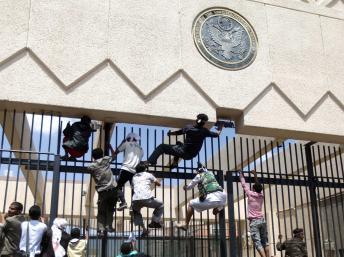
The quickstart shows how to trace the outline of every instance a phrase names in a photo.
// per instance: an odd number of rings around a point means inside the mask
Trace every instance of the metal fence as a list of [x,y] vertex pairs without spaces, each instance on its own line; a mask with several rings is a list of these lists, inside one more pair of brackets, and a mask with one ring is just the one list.
[[[309,256],[343,257],[344,241],[344,182],[343,153],[339,145],[255,137],[239,135],[232,136],[224,135],[217,139],[206,139],[202,149],[194,160],[180,162],[178,168],[171,170],[167,167],[171,160],[169,156],[164,156],[158,160],[158,165],[151,168],[151,172],[162,181],[162,186],[155,189],[156,197],[164,202],[163,228],[151,232],[147,238],[141,238],[139,229],[133,225],[128,209],[115,212],[113,226],[117,232],[108,234],[107,240],[98,239],[96,235],[97,194],[87,168],[91,161],[90,151],[95,147],[103,147],[109,142],[115,147],[119,145],[127,133],[133,131],[141,136],[141,145],[145,152],[144,160],[161,143],[174,143],[178,140],[183,141],[182,137],[168,137],[166,128],[127,124],[113,124],[98,122],[100,128],[91,137],[89,143],[90,150],[84,157],[73,162],[61,160],[61,132],[68,121],[73,122],[78,120],[44,113],[39,114],[2,110],[0,114],[0,182],[0,210],[4,213],[9,204],[14,200],[24,203],[24,212],[27,213],[30,206],[36,203],[42,207],[44,219],[47,224],[55,217],[65,217],[69,222],[68,232],[72,227],[80,227],[84,233],[87,225],[91,236],[88,246],[88,256],[114,256],[119,253],[120,244],[132,233],[137,237],[136,247],[141,251],[155,257],[190,256],[210,257],[239,256],[255,256],[254,246],[250,238],[246,209],[247,202],[239,181],[238,171],[243,170],[248,183],[253,183],[253,178],[248,171],[253,169],[257,170],[260,182],[264,185],[264,213],[268,226],[270,250],[272,256],[283,256],[275,248],[280,233],[285,238],[292,238],[292,230],[297,227],[304,228]],[[212,215],[211,210],[194,215],[188,233],[178,231],[175,227],[175,222],[184,220],[188,201],[198,196],[196,190],[186,192],[182,189],[195,175],[197,160],[205,163],[207,167],[215,173],[219,181],[224,187],[228,196],[227,207],[217,216]],[[118,177],[123,157],[119,154],[112,164],[113,174]],[[152,215],[151,210],[142,209],[144,218],[147,223]],[[131,190],[127,184],[125,190],[126,199],[130,204]]]

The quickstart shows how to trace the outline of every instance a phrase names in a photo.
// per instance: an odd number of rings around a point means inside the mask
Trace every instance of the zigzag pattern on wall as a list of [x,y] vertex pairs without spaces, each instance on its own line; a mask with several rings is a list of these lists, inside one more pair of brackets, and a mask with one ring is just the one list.
[[[172,74],[147,94],[144,94],[122,70],[110,59],[106,59],[98,64],[88,71],[76,79],[67,86],[30,48],[24,47],[0,62],[0,72],[27,55],[29,55],[50,78],[67,94],[71,93],[76,88],[80,86],[85,82],[89,80],[97,74],[107,67],[110,67],[135,93],[138,97],[146,103],[152,100],[160,93],[172,84],[177,78],[182,77],[187,80],[194,89],[215,109],[220,107],[192,78],[185,70],[181,69],[178,70]],[[329,97],[344,113],[344,104],[330,91],[325,92],[311,108],[308,112],[304,113],[283,91],[279,86],[274,83],[271,83],[256,96],[242,111],[246,114],[272,90],[275,90],[288,105],[305,121],[309,119],[324,102]]]

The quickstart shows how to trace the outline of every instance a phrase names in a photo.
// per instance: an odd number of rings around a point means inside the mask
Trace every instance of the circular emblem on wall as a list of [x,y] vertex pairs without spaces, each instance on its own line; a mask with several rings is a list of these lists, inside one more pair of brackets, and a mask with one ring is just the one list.
[[245,18],[244,18],[237,13],[227,8],[211,8],[204,11],[197,16],[194,22],[193,29],[193,33],[194,41],[199,51],[203,56],[206,59],[213,64],[221,68],[231,70],[237,70],[242,69],[250,65],[255,60],[257,49],[257,37],[252,27]]

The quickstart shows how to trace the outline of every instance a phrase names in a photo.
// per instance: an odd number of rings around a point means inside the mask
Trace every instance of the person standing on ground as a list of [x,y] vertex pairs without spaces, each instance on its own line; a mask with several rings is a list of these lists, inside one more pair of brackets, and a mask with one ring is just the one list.
[[41,217],[41,210],[39,206],[33,205],[29,210],[30,221],[26,221],[22,222],[21,227],[21,231],[22,231],[21,235],[20,244],[19,248],[20,248],[21,255],[28,255],[31,257],[41,257],[41,244],[43,235],[47,229],[46,225],[40,221]]
[[189,125],[182,129],[177,131],[172,132],[168,132],[168,136],[173,135],[181,135],[185,134],[185,139],[184,143],[179,142],[175,145],[161,144],[156,148],[145,163],[145,164],[150,165],[156,165],[157,160],[161,154],[166,154],[174,156],[171,168],[174,168],[178,166],[179,158],[183,158],[185,160],[190,160],[194,158],[198,154],[202,147],[204,139],[207,137],[219,137],[223,127],[222,123],[216,128],[219,129],[215,132],[211,131],[204,126],[208,120],[208,116],[205,114],[198,114],[196,121],[194,125]]
[[85,239],[81,239],[80,236],[80,229],[78,228],[73,228],[71,231],[71,238],[72,238],[69,243],[67,253],[68,257],[86,257],[86,253],[88,240],[89,238],[88,231],[86,228],[86,232]]
[[276,247],[278,251],[286,250],[285,251],[285,256],[288,257],[306,257],[308,256],[307,252],[307,248],[306,243],[302,240],[304,240],[304,230],[301,228],[297,228],[293,230],[293,238],[289,240],[287,240],[282,243],[281,244],[282,236],[283,235],[279,235],[279,240],[281,241],[277,243]]
[[243,189],[245,193],[248,198],[248,215],[251,237],[254,243],[255,247],[259,253],[261,257],[270,257],[269,252],[268,236],[267,229],[267,225],[262,211],[264,200],[264,196],[262,192],[264,187],[259,183],[257,176],[256,171],[253,170],[254,178],[255,182],[253,186],[253,191],[251,191],[249,187],[246,183],[242,171],[239,172],[240,180]]
[[189,184],[184,186],[184,190],[192,190],[197,184],[199,191],[199,198],[194,199],[190,201],[187,211],[185,224],[177,223],[176,227],[185,231],[187,231],[192,217],[194,215],[194,211],[201,212],[205,210],[213,209],[213,214],[216,215],[223,209],[226,204],[226,194],[224,193],[222,188],[217,181],[213,172],[209,171],[200,163],[198,163],[197,175],[195,177]]
[[69,242],[71,238],[69,234],[65,231],[68,224],[67,220],[66,220],[62,218],[56,218],[53,222],[52,228],[48,228],[46,232],[44,233],[41,245],[42,245],[42,250],[41,257],[66,257],[67,255],[67,249]]
[[19,251],[19,246],[21,234],[21,224],[25,219],[23,215],[21,214],[23,209],[23,205],[18,202],[12,202],[9,207],[7,214],[4,216],[5,221],[2,227],[0,235],[0,257],[15,257]]
[[152,219],[151,223],[147,226],[150,228],[161,228],[161,218],[163,214],[164,208],[163,203],[155,198],[152,190],[152,186],[161,186],[160,182],[150,173],[146,171],[146,167],[143,163],[136,166],[136,173],[133,178],[133,186],[134,194],[132,200],[132,208],[134,219],[134,225],[139,226],[144,230],[141,236],[148,236],[149,230],[145,226],[142,218],[141,209],[144,207],[150,208],[154,208]]
[[115,156],[112,150],[112,157],[104,156],[104,152],[101,148],[97,148],[92,151],[93,162],[88,168],[91,175],[95,181],[95,187],[98,194],[98,215],[97,213],[98,231],[100,236],[105,236],[106,232],[113,232],[112,224],[113,222],[113,216],[117,200],[117,196],[116,183],[110,166],[115,157]]
[[124,140],[117,149],[114,153],[112,148],[110,148],[112,152],[116,155],[121,152],[124,152],[124,157],[119,177],[118,176],[117,184],[118,196],[121,203],[117,210],[121,211],[128,207],[124,195],[124,188],[125,183],[129,181],[132,186],[132,179],[135,174],[136,170],[135,171],[136,166],[140,163],[144,153],[142,148],[139,144],[140,136],[135,133],[129,133]]

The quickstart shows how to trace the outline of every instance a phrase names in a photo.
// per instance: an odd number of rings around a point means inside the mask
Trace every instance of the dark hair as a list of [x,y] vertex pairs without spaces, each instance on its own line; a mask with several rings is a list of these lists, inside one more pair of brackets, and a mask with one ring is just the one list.
[[208,121],[208,116],[205,114],[198,114],[197,116],[196,123],[198,127],[203,127],[206,121]]
[[208,116],[205,114],[202,113],[197,115],[197,120],[200,120],[205,122],[208,121]]
[[81,117],[81,123],[90,124],[91,123],[91,119],[87,116],[85,115]]
[[92,153],[92,157],[97,160],[98,159],[102,158],[103,156],[104,158],[104,153],[102,149],[101,148],[97,148],[93,150]]
[[19,211],[21,213],[23,209],[23,205],[19,202],[15,202],[17,201],[13,202],[12,201],[11,205],[14,205],[17,211]]
[[38,220],[41,216],[41,208],[37,205],[33,205],[29,210],[29,215],[32,220]]
[[297,228],[293,230],[293,232],[294,236],[295,236],[305,231],[301,228]]
[[261,193],[262,189],[263,191],[263,186],[259,183],[255,183],[253,186],[254,191],[258,193]]
[[136,173],[144,172],[146,169],[146,165],[144,163],[140,162],[136,167],[135,170],[136,168]]
[[124,242],[121,246],[120,250],[122,254],[128,254],[132,252],[133,251],[133,247],[131,242]]
[[71,238],[74,239],[79,239],[80,237],[80,229],[78,228],[73,228],[71,231]]

